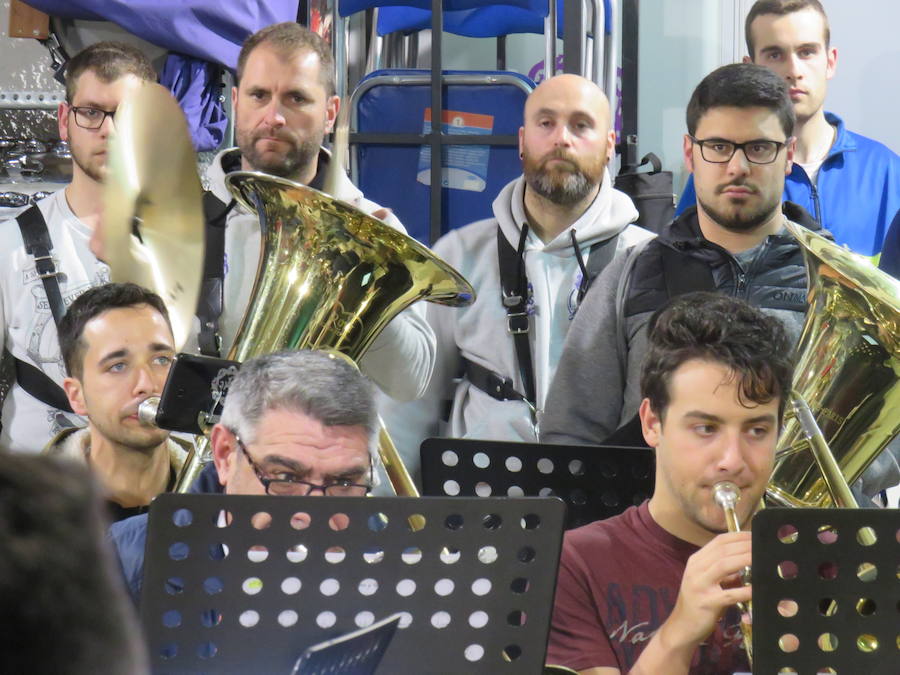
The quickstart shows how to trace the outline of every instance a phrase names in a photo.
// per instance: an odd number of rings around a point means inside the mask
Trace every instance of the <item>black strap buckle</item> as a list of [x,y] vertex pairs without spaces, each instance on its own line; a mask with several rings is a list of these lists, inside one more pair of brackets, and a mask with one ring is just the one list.
[[507,330],[509,334],[516,335],[527,334],[529,331],[529,322],[527,312],[511,312],[507,314]]

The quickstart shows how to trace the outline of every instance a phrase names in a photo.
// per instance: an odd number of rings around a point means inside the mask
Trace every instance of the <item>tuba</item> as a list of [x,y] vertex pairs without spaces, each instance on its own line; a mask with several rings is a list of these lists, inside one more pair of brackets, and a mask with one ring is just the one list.
[[[767,501],[775,506],[820,507],[847,505],[846,486],[855,482],[900,430],[900,282],[872,267],[867,260],[840,247],[822,237],[788,221],[787,227],[802,247],[808,271],[809,307],[806,320],[797,348],[798,360],[794,377],[794,407],[786,412],[784,429],[779,442],[773,474],[767,490]],[[846,496],[834,498],[835,489]],[[838,476],[827,465],[840,469]]]
[[[474,301],[474,289],[459,273],[417,241],[356,208],[313,188],[261,173],[236,172],[225,179],[236,200],[259,216],[261,230],[260,257],[250,301],[227,358],[237,361],[280,350],[304,348],[335,351],[357,362],[389,321],[415,301],[422,300],[462,307]],[[123,100],[116,117],[117,134],[110,143],[110,174],[104,191],[105,223],[100,236],[115,281],[133,281],[159,292],[168,306],[178,347],[186,341],[197,304],[203,260],[203,223],[196,160],[183,114],[170,92],[156,84],[143,86]],[[389,478],[397,494],[418,494],[387,434],[381,429],[379,449]],[[179,476],[176,490],[185,491],[208,460],[208,442],[199,436]],[[343,120],[326,184],[334,184],[346,146],[347,129]],[[152,425],[159,399],[149,398],[141,405],[140,417]],[[171,143],[158,142],[165,136]]]

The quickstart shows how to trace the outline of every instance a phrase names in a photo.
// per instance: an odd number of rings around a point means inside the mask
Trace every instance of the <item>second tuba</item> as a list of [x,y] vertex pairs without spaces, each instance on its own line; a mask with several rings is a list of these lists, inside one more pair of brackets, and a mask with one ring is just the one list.
[[[847,485],[855,482],[900,430],[900,282],[872,267],[867,260],[789,221],[786,226],[800,244],[807,264],[809,296],[807,318],[797,348],[798,359],[793,384],[795,392],[806,402]],[[819,468],[801,421],[789,409],[778,447],[774,471],[766,493],[769,502],[780,506],[829,507],[835,505],[827,479]]]

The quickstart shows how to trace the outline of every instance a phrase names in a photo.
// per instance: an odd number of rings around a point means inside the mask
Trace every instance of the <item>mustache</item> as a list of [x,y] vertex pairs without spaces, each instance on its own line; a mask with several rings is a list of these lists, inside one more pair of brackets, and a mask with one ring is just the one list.
[[748,189],[753,193],[757,193],[758,189],[756,186],[749,183],[743,179],[739,179],[720,185],[716,189],[716,194],[720,194],[730,187],[742,187]]
[[579,166],[577,159],[564,151],[558,149],[549,152],[542,157],[540,161],[540,165],[543,166],[551,160],[563,160],[577,167]]

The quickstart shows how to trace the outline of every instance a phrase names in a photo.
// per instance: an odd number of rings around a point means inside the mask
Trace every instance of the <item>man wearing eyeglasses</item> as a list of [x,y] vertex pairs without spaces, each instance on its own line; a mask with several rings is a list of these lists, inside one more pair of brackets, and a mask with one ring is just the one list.
[[60,386],[66,374],[55,328],[71,302],[87,289],[108,282],[109,270],[90,249],[90,236],[100,220],[107,142],[114,129],[113,115],[126,92],[146,81],[156,81],[156,73],[147,58],[131,45],[104,41],[87,47],[69,61],[66,68],[66,100],[58,106],[58,130],[61,139],[68,142],[73,158],[71,183],[17,216],[17,228],[10,222],[0,229],[0,305],[2,309],[0,344],[13,373],[2,384],[15,380],[3,403],[1,444],[12,450],[38,453],[59,431],[72,426],[84,426],[84,422],[73,413]]
[[647,323],[651,314],[674,296],[701,289],[737,296],[782,319],[793,341],[799,336],[806,309],[806,274],[800,246],[783,228],[787,218],[820,233],[822,228],[800,207],[781,200],[785,176],[791,170],[794,148],[794,112],[785,82],[770,70],[753,64],[732,64],[713,71],[696,88],[687,107],[687,130],[683,145],[684,165],[693,174],[698,203],[663,229],[659,236],[622,253],[603,271],[586,296],[568,334],[558,369],[548,396],[542,439],[549,442],[593,444],[603,442],[628,423],[613,439],[620,442],[637,441],[627,430],[640,431],[633,422],[640,403],[639,382],[641,363],[647,348]]
[[[877,259],[890,223],[900,204],[900,157],[881,143],[848,130],[840,117],[824,108],[828,84],[836,72],[838,51],[831,42],[831,33],[827,16],[820,0],[756,0],[745,19],[745,37],[748,53],[744,60],[767,67],[786,81],[796,116],[794,162],[785,182],[784,199],[801,205],[833,234],[837,243],[848,246],[852,251]],[[694,186],[689,179],[675,214],[696,203]],[[867,105],[878,107],[878,94],[888,95],[891,87],[883,87],[878,91],[867,91]]]
[[[297,496],[365,496],[373,487],[378,422],[371,383],[348,363],[319,352],[300,350],[262,356],[246,361],[230,385],[220,422],[212,430],[210,439],[215,466],[226,494]],[[114,524],[110,531],[129,590],[136,603],[140,597],[148,516],[142,514]]]

